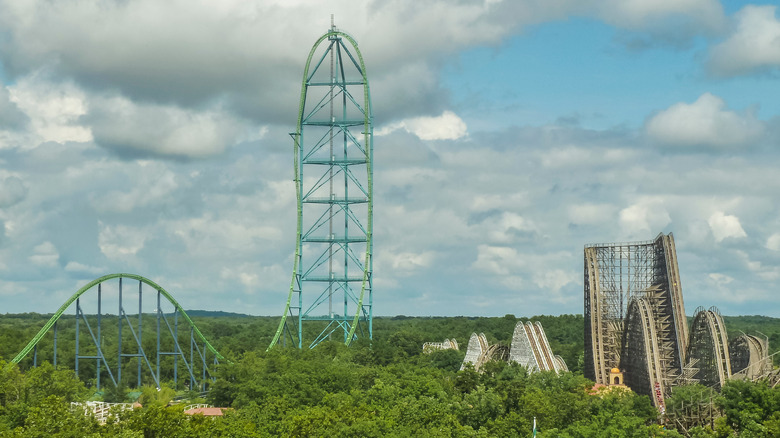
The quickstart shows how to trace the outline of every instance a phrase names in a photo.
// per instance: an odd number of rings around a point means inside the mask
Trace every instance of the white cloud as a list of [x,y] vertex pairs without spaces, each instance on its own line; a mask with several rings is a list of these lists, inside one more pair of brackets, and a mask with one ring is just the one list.
[[271,287],[280,291],[285,290],[285,283],[288,287],[289,275],[288,269],[278,264],[268,265],[262,265],[258,263],[238,263],[240,264],[225,266],[220,269],[220,278],[224,280],[237,280],[244,287],[244,291],[249,294],[253,294],[264,288]]
[[54,245],[51,242],[47,241],[37,245],[34,249],[34,254],[29,257],[29,260],[34,264],[43,267],[57,267],[59,260],[59,253]]
[[664,38],[659,32],[676,33],[678,37],[690,37],[693,32],[711,33],[721,28],[724,23],[724,16],[721,4],[716,0],[602,0],[594,2],[598,12],[598,16],[613,25],[628,29],[641,30],[648,30],[659,35],[657,37]]
[[477,259],[473,262],[472,267],[479,270],[502,276],[506,276],[516,272],[515,271],[522,265],[517,250],[508,247],[484,245],[478,245],[478,250]]
[[390,255],[390,263],[393,270],[393,275],[409,276],[427,268],[434,262],[436,256],[433,251],[427,251],[420,253],[406,252],[402,252]]
[[415,135],[423,140],[452,140],[461,138],[467,135],[467,128],[465,122],[453,112],[449,111],[444,111],[441,116],[433,117],[418,117],[404,120],[379,129],[376,134],[378,136],[386,135],[398,129],[403,129]]
[[534,283],[540,288],[551,295],[557,295],[562,288],[569,284],[577,282],[580,278],[579,273],[570,270],[556,269],[548,269],[534,274]]
[[104,268],[91,266],[73,261],[71,261],[66,264],[64,271],[79,274],[87,274],[91,275],[96,276],[106,273],[106,269]]
[[107,190],[105,194],[94,199],[92,203],[95,209],[101,212],[117,212],[128,213],[145,206],[163,204],[170,201],[171,197],[179,187],[177,175],[169,169],[164,162],[144,161],[139,160],[134,163],[138,165],[131,168],[124,166],[120,171],[128,176],[132,172],[138,177],[138,181],[129,191]]
[[722,147],[749,146],[761,137],[764,130],[764,124],[751,113],[740,114],[725,109],[725,102],[720,98],[709,93],[704,93],[693,104],[677,103],[655,115],[646,123],[645,128],[649,136],[662,144],[681,146],[705,146]]
[[147,234],[146,230],[135,227],[120,225],[111,226],[100,222],[99,225],[98,244],[101,251],[107,258],[114,260],[125,260],[134,256],[144,247],[147,238]]
[[280,229],[273,225],[268,225],[252,220],[250,216],[240,221],[236,221],[224,218],[214,218],[212,214],[208,214],[201,217],[169,222],[165,224],[169,236],[175,236],[183,242],[189,252],[207,254],[220,257],[239,254],[251,254],[270,242],[279,242],[282,238]]
[[136,103],[126,98],[117,96],[110,98],[101,98],[95,100],[86,120],[90,123],[96,144],[115,150],[121,153],[161,155],[165,156],[199,158],[222,153],[225,149],[241,140],[248,139],[250,128],[247,123],[217,108],[203,111],[187,110],[172,105],[142,104]]
[[767,248],[772,250],[775,251],[780,251],[780,233],[774,233],[774,234],[770,236],[767,240],[766,245]]
[[718,273],[710,273],[708,277],[711,281],[719,286],[723,286],[732,283],[735,279],[732,277],[724,274]]
[[520,235],[536,232],[536,227],[530,220],[512,212],[506,211],[497,216],[492,216],[479,225],[483,229],[478,235],[486,237],[492,243],[506,244],[516,241],[519,234]]
[[[4,129],[16,129],[18,128],[27,121],[27,117],[10,98],[10,94],[8,89],[0,80],[0,132]],[[4,143],[0,142],[0,147],[2,147]]]
[[52,141],[61,143],[70,141],[81,142],[91,141],[92,137],[91,131],[80,123],[79,118],[88,112],[87,95],[77,86],[70,82],[56,82],[49,79],[45,73],[39,71],[18,80],[14,85],[9,87],[10,99],[30,120],[30,129],[34,138],[30,145],[34,146],[41,142]]
[[[609,223],[613,222],[617,209],[614,205],[599,203],[585,203],[572,205],[568,207],[568,218],[570,222],[574,224],[595,225]],[[627,214],[636,214],[629,211]]]
[[19,177],[11,176],[0,180],[0,208],[6,208],[14,205],[24,200],[27,195],[28,190],[23,181]]
[[672,221],[662,199],[647,198],[621,210],[619,216],[619,221],[621,229],[627,238],[641,238],[640,236],[656,233]]
[[726,215],[724,212],[718,211],[709,216],[708,223],[712,232],[716,242],[720,242],[727,238],[739,238],[746,237],[747,235],[741,225],[738,217],[731,215]]
[[777,7],[768,5],[760,6],[748,5],[735,14],[736,26],[734,32],[724,41],[711,49],[708,68],[715,74],[722,76],[734,76],[753,73],[767,69],[780,67],[780,22],[775,16]]

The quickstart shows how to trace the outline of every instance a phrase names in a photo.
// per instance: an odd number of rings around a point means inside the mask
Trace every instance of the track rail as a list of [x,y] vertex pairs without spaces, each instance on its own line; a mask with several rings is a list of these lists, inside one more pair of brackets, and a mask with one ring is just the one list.
[[136,280],[153,288],[168,300],[182,316],[205,346],[210,351],[219,359],[224,360],[224,358],[209,342],[204,336],[189,316],[171,294],[159,285],[151,280],[136,274],[122,273],[116,273],[103,276],[92,281],[81,288],[68,299],[61,306],[40,330],[18,354],[12,359],[11,363],[18,363],[28,355],[71,305],[79,298],[95,286],[106,281],[117,278],[126,278]]

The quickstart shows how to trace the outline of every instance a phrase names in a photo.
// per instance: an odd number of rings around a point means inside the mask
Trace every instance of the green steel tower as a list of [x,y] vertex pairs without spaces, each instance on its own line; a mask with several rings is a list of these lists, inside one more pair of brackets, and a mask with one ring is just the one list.
[[348,345],[358,337],[372,338],[372,214],[373,122],[368,79],[362,55],[355,40],[349,35],[331,26],[330,30],[316,41],[309,54],[303,76],[296,131],[291,133],[294,143],[294,178],[297,197],[297,231],[293,273],[287,301],[282,319],[269,349],[280,343],[312,348],[326,339],[342,341]]

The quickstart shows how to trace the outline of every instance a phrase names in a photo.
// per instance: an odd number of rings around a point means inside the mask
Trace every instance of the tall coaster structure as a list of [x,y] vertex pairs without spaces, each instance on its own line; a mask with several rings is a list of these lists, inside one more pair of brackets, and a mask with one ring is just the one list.
[[598,383],[608,385],[609,370],[615,368],[624,373],[625,384],[637,393],[649,395],[662,415],[665,411],[665,402],[673,387],[695,383],[719,389],[731,378],[759,379],[771,377],[773,372],[767,339],[745,334],[729,343],[724,321],[717,308],[697,308],[689,331],[683,303],[674,238],[671,234],[659,234],[653,241],[586,245],[584,250],[585,352],[584,375]]
[[609,384],[609,369],[618,368],[626,371],[626,384],[638,392],[658,395],[656,405],[662,405],[670,387],[691,373],[685,368],[689,339],[673,235],[667,235],[659,234],[653,241],[586,245],[584,250],[585,352],[584,375],[597,383]]
[[[297,227],[293,274],[284,313],[269,349],[279,344],[313,348],[322,341],[336,338],[348,345],[358,337],[372,338],[372,261],[373,195],[372,191],[373,153],[373,121],[369,84],[363,57],[354,38],[332,25],[329,31],[320,37],[312,47],[304,70],[296,131],[291,133],[294,143],[294,179],[297,198]],[[303,342],[310,335],[314,340]]]

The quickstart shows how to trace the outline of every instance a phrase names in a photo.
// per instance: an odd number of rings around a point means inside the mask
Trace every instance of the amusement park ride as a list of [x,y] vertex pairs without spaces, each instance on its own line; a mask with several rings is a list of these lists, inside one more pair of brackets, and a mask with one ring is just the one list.
[[654,241],[587,245],[584,250],[585,376],[600,384],[608,385],[610,370],[617,368],[624,373],[626,386],[638,393],[649,395],[660,410],[664,411],[664,399],[669,396],[673,387],[697,382],[718,389],[731,377],[755,379],[772,373],[767,340],[753,335],[742,334],[729,345],[724,323],[717,309],[712,306],[708,311],[701,307],[696,310],[690,332],[684,308],[674,238],[671,234],[659,234]]
[[[304,70],[296,131],[291,134],[294,144],[294,169],[297,204],[297,230],[293,274],[283,315],[269,349],[279,344],[311,349],[324,340],[340,340],[348,345],[358,337],[373,338],[372,310],[373,156],[373,121],[370,92],[364,60],[354,38],[331,24],[331,28],[316,41],[309,54]],[[173,296],[151,280],[134,274],[110,274],[91,281],[66,301],[12,362],[19,363],[24,360],[37,367],[40,346],[53,347],[53,354],[43,355],[57,365],[58,322],[65,323],[64,313],[75,303],[75,373],[93,372],[98,390],[107,381],[116,386],[131,377],[138,386],[151,383],[159,387],[164,377],[178,383],[180,372],[191,389],[205,390],[212,379],[213,366],[224,359],[207,340]],[[108,295],[118,298],[117,315],[106,314],[103,304]],[[152,314],[143,308],[144,295],[156,294],[156,308]],[[126,311],[125,302],[131,293],[138,301],[138,312]],[[97,305],[96,314],[84,312],[86,298],[93,298]],[[116,331],[116,339],[106,340],[108,321]],[[180,317],[189,329],[189,338],[179,333]],[[150,336],[148,317],[153,317],[154,342]],[[130,281],[137,282],[137,293],[126,289]],[[172,376],[161,376],[161,363],[166,370],[172,370]],[[312,332],[314,339],[303,339]],[[128,366],[134,364],[129,377]]]
[[[294,179],[297,202],[296,244],[292,277],[282,318],[268,349],[279,345],[311,349],[327,339],[349,344],[359,337],[373,339],[372,267],[373,243],[373,114],[366,66],[355,39],[331,24],[331,28],[314,43],[304,67],[296,129],[292,134]],[[659,234],[653,241],[586,245],[584,249],[584,294],[585,336],[584,375],[599,384],[609,385],[612,374],[621,373],[621,382],[636,392],[650,396],[661,411],[672,387],[697,382],[719,389],[730,378],[755,379],[773,372],[766,339],[744,333],[729,344],[723,321],[717,309],[697,309],[690,328],[685,313],[673,235]],[[75,302],[75,371],[94,373],[98,389],[107,381],[116,386],[127,380],[129,365],[138,386],[148,382],[160,386],[162,364],[171,371],[174,383],[182,375],[191,389],[205,390],[212,377],[213,365],[224,358],[211,345],[176,300],[158,284],[134,274],[110,274],[90,282],[68,299],[12,362],[38,365],[38,346],[51,343],[46,333],[53,333],[53,362],[57,363],[58,322]],[[517,323],[510,348],[488,344],[484,335],[471,335],[464,365],[470,362],[476,369],[491,359],[510,360],[534,370],[567,371],[565,362],[551,351],[541,323]],[[156,301],[151,330],[144,324],[143,297],[151,293]],[[117,315],[104,314],[105,293],[117,291]],[[425,344],[424,351],[458,348],[457,340]],[[116,328],[117,337],[107,349],[104,337],[107,322]],[[83,299],[95,298],[97,313],[84,313]],[[138,298],[138,314],[126,311],[124,300]],[[180,318],[186,334],[180,333]]]

